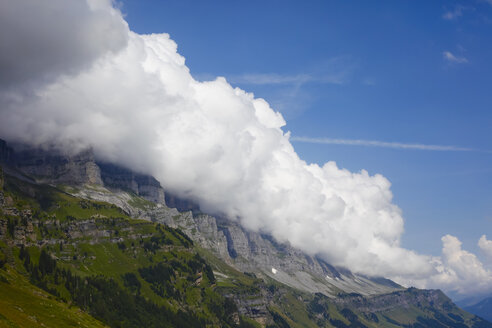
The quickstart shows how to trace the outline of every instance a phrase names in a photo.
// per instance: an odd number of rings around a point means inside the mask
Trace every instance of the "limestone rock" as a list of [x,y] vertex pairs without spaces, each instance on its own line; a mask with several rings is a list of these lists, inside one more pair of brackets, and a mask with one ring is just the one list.
[[103,182],[106,187],[130,191],[152,202],[160,204],[165,204],[165,198],[164,191],[159,182],[151,176],[137,173],[125,168],[114,164],[100,162],[96,162],[101,171],[101,177]]
[[66,154],[59,151],[53,150],[35,149],[27,148],[15,154],[13,160],[17,169],[34,178],[39,182],[54,184],[87,184],[102,185],[99,167],[96,165],[94,155],[91,149],[86,150],[74,155]]

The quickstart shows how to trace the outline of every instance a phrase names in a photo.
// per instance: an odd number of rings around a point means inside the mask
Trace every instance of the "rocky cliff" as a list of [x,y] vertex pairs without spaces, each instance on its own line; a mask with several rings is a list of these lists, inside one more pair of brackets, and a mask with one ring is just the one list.
[[435,310],[444,311],[449,311],[449,309],[455,305],[451,301],[441,290],[420,290],[413,288],[409,288],[409,289],[386,294],[376,295],[369,297],[364,297],[360,295],[347,295],[334,300],[335,303],[342,307],[347,307],[356,309],[361,312],[368,313],[386,312],[396,308],[408,308],[417,304],[418,304],[422,307],[431,307]]
[[112,164],[97,161],[92,149],[87,149],[74,155],[55,149],[34,148],[24,145],[19,145],[20,151],[14,151],[4,140],[0,139],[0,163],[3,163],[12,174],[16,171],[35,179],[39,183],[45,183],[55,185],[65,185],[76,186],[85,185],[100,186],[120,190],[129,191],[150,201],[156,203],[165,204],[164,190],[156,179],[148,175],[135,173],[125,168]]
[[300,290],[312,293],[320,292],[330,297],[335,297],[339,292],[356,293],[366,295],[386,293],[401,289],[399,285],[389,280],[381,278],[374,278],[354,274],[344,268],[336,268],[320,258],[307,255],[301,251],[286,244],[281,244],[277,242],[270,236],[246,230],[237,223],[222,218],[218,218],[204,214],[194,214],[190,211],[179,215],[164,215],[158,216],[157,220],[173,227],[178,227],[186,233],[196,242],[204,248],[212,251],[215,255],[243,272],[252,272],[260,276],[271,279]]
[[100,185],[102,182],[99,169],[95,163],[93,152],[89,149],[73,155],[56,150],[48,150],[37,148],[23,147],[23,150],[14,152],[10,157],[9,164],[25,174],[35,178],[39,183],[58,184],[93,184]]
[[135,173],[128,169],[110,163],[98,162],[96,163],[100,170],[103,183],[106,187],[130,191],[154,203],[165,204],[165,198],[164,191],[158,181],[154,177],[147,175]]

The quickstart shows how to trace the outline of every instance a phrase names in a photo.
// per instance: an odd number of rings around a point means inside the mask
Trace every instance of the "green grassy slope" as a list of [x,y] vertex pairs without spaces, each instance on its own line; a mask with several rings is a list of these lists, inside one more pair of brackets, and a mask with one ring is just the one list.
[[0,327],[105,327],[105,325],[77,307],[64,302],[57,301],[54,296],[34,286],[27,280],[26,276],[9,267],[0,270]]

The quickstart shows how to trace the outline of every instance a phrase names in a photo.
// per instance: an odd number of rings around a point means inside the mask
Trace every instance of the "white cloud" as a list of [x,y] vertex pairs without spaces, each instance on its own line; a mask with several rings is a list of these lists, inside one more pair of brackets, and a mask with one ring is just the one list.
[[0,4],[0,87],[4,88],[8,86],[18,88],[19,84],[50,81],[62,74],[73,74],[78,73],[80,69],[90,66],[94,60],[109,52],[115,52],[126,46],[128,35],[128,27],[118,10],[113,8],[110,0],[93,0],[89,1],[71,0],[52,0],[48,1],[26,0],[2,0]]
[[442,261],[438,267],[439,275],[432,277],[431,281],[437,285],[441,286],[447,290],[454,291],[462,295],[473,294],[488,292],[492,291],[492,272],[484,268],[483,264],[479,260],[475,255],[461,248],[462,243],[455,236],[447,235],[442,238],[443,246]]
[[394,142],[387,142],[370,140],[350,139],[322,138],[298,137],[295,136],[290,139],[292,141],[312,143],[323,144],[349,145],[356,146],[361,146],[378,147],[400,149],[430,150],[435,151],[478,151],[474,149],[454,146],[435,145],[421,144],[414,144]]
[[492,272],[484,267],[483,263],[474,254],[462,249],[462,243],[456,236],[446,235],[441,238],[443,245],[441,257],[428,257],[428,261],[433,266],[435,270],[432,274],[422,278],[422,277],[413,278],[401,277],[399,281],[406,286],[415,286],[419,288],[439,288],[458,297],[462,298],[467,295],[488,294],[492,291]]
[[[286,124],[283,117],[272,109],[266,101],[231,85],[223,78],[201,83],[192,77],[183,57],[177,53],[177,44],[166,34],[139,35],[126,30],[124,47],[115,47],[111,38],[98,39],[95,52],[87,53],[73,63],[77,70],[57,66],[55,62],[44,68],[42,75],[51,75],[52,79],[40,79],[29,71],[18,73],[22,64],[14,63],[12,74],[35,80],[38,86],[27,96],[22,88],[4,84],[0,93],[0,129],[2,137],[35,144],[49,144],[72,152],[91,145],[99,158],[121,163],[135,170],[153,174],[170,191],[198,202],[204,211],[223,214],[249,229],[270,233],[279,241],[286,241],[310,254],[322,256],[333,264],[344,266],[354,271],[411,281],[433,281],[439,287],[442,280],[431,280],[444,265],[444,272],[454,272],[456,286],[478,276],[455,269],[462,263],[445,252],[441,262],[400,247],[400,238],[403,232],[402,211],[393,203],[389,180],[380,175],[371,176],[365,171],[354,173],[338,167],[334,161],[321,166],[307,163],[299,158],[282,127]],[[120,22],[122,18],[119,12],[109,7],[96,11],[91,5],[94,1],[87,2],[89,21],[95,16],[102,17],[101,26],[111,26],[113,21]],[[15,32],[33,12],[20,10],[9,22]],[[83,39],[92,36],[84,23],[70,31]],[[19,38],[9,51],[21,54],[26,47]],[[54,54],[66,45],[48,42]],[[43,5],[56,7],[60,0],[44,0]],[[34,0],[15,0],[28,8]],[[74,10],[82,5],[73,2],[67,2]],[[446,250],[452,248],[452,240],[445,245]],[[474,258],[463,251],[463,259]],[[481,281],[491,287],[487,277]],[[0,44],[1,53],[6,50],[4,44]],[[38,15],[47,15],[46,11],[40,10]],[[40,36],[44,40],[51,40],[49,36]],[[49,29],[42,33],[57,33]]]
[[448,51],[444,51],[443,54],[443,58],[449,62],[454,63],[466,63],[469,61],[464,57],[462,57],[456,56],[450,52]]
[[488,259],[488,260],[492,262],[492,241],[487,239],[486,235],[482,235],[480,239],[479,240],[478,245],[483,253],[485,254]]

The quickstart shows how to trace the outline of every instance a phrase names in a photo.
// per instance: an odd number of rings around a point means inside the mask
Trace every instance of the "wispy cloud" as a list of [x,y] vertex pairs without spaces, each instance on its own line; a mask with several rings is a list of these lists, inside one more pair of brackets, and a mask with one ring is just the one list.
[[461,56],[461,57],[455,55],[449,51],[444,51],[443,54],[443,58],[449,62],[454,63],[467,63],[468,61],[466,58]]
[[[236,84],[238,83],[243,84],[266,85],[291,86],[301,86],[304,84],[311,82],[338,84],[344,84],[347,79],[345,73],[340,73],[323,75],[307,74],[309,73],[297,74],[260,73],[244,73],[246,74],[232,75],[226,75],[227,81]],[[200,81],[211,81],[217,78],[216,75],[205,73],[199,73],[192,76]]]
[[234,83],[255,84],[259,85],[272,84],[272,85],[279,84],[303,84],[314,80],[314,77],[308,74],[289,75],[285,75],[273,73],[269,73],[263,74],[245,74],[228,78]]
[[476,149],[454,146],[439,145],[419,144],[408,143],[392,142],[377,141],[371,140],[349,139],[323,138],[299,137],[294,136],[289,139],[292,141],[309,143],[342,145],[359,146],[380,147],[384,148],[403,149],[425,150],[432,151],[480,151]]
[[308,67],[298,74],[280,74],[272,72],[262,73],[248,73],[236,75],[228,75],[227,80],[234,84],[235,83],[255,85],[272,85],[301,86],[307,83],[337,84],[339,85],[348,83],[356,66],[354,59],[349,56],[341,56],[328,59],[312,67]]
[[231,76],[227,79],[232,83],[236,83],[260,85],[302,85],[311,82],[333,84],[344,84],[347,79],[346,75],[344,72],[324,75],[304,74],[291,75],[272,73],[264,73],[246,74]]
[[463,15],[463,10],[466,9],[462,6],[457,6],[453,9],[455,10],[446,11],[442,16],[443,19],[448,20],[453,20]]

